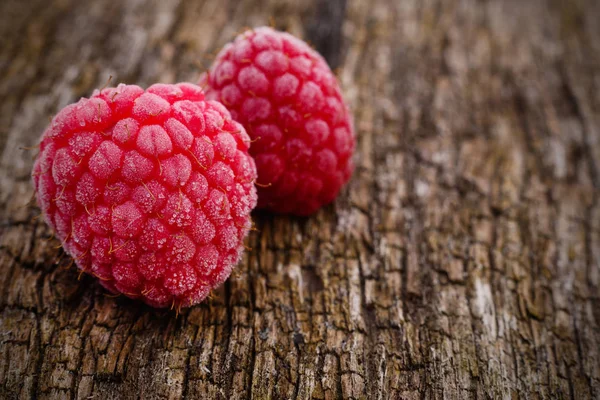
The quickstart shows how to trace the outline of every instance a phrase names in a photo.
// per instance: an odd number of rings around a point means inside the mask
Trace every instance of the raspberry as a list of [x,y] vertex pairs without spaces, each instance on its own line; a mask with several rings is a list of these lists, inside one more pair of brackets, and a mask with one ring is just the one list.
[[117,88],[107,88],[64,108],[54,118],[42,137],[39,156],[35,163],[32,175],[38,203],[46,220],[80,269],[97,277],[102,285],[111,291],[140,299],[155,307],[190,306],[203,300],[212,289],[226,280],[240,257],[244,239],[251,225],[250,212],[256,206],[255,165],[248,153],[250,140],[243,127],[232,119],[228,111],[219,103],[206,100],[200,88],[192,84],[154,85],[145,91],[139,87],[120,84]]
[[250,153],[255,159],[258,175],[258,207],[281,213],[308,215],[334,200],[341,188],[349,179],[353,170],[352,155],[354,148],[354,136],[351,116],[341,94],[336,80],[325,60],[305,43],[289,34],[262,27],[244,33],[222,49],[211,68],[201,79],[201,84],[207,86],[207,98],[221,101],[229,110],[233,118],[245,127],[253,142]]

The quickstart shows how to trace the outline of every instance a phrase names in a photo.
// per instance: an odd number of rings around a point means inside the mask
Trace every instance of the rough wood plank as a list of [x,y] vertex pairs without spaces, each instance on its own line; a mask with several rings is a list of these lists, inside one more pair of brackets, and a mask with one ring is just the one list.
[[[345,398],[600,398],[600,3],[593,1],[407,0],[165,1],[157,0],[31,1],[5,0],[0,3],[0,395],[4,398]],[[234,275],[210,300],[177,316],[122,298],[110,298],[90,277],[79,279],[46,227],[35,217],[40,211],[30,205],[32,153],[18,148],[34,145],[53,112],[104,84],[110,74],[114,81],[141,84],[195,80],[214,52],[245,26],[267,25],[272,16],[277,26],[309,39],[339,71],[340,81],[355,113],[358,141],[356,174],[336,204],[305,220],[258,213],[254,216],[259,231],[248,240],[251,248]]]

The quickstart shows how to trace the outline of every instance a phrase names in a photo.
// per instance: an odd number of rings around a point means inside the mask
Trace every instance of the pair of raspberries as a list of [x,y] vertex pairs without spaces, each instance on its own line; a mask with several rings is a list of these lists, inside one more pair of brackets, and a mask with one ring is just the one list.
[[134,85],[120,85],[95,92],[92,97],[66,107],[57,114],[43,135],[32,175],[38,203],[48,224],[81,270],[95,276],[107,290],[141,300],[154,307],[187,307],[201,302],[211,290],[228,278],[241,256],[244,239],[251,227],[250,213],[256,206],[279,213],[309,215],[335,198],[352,173],[354,142],[352,120],[335,78],[323,58],[305,43],[289,34],[264,27],[245,32],[224,48],[200,83],[206,90],[192,84],[155,84],[146,90]]

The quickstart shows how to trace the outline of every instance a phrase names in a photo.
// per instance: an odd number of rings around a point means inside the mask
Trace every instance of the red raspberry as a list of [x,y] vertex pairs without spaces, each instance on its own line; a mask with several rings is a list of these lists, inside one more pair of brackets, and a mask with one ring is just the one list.
[[200,88],[192,84],[154,85],[145,91],[139,87],[120,84],[117,88],[107,88],[62,109],[43,134],[40,154],[34,165],[33,178],[38,203],[48,224],[54,229],[66,252],[72,256],[81,270],[96,276],[106,289],[140,299],[154,307],[189,306],[202,301],[213,288],[226,280],[240,257],[244,239],[251,225],[250,213],[256,204],[255,165],[248,153],[250,139],[241,125],[231,119],[229,112],[219,103],[205,100]]
[[201,83],[207,86],[207,98],[221,101],[230,111],[233,118],[243,125],[254,142],[249,152],[255,159],[258,172],[258,207],[269,209],[276,212],[308,215],[334,200],[340,189],[349,179],[353,170],[352,155],[354,148],[354,137],[351,116],[341,94],[336,80],[325,60],[304,42],[287,33],[279,32],[267,27],[261,27],[244,33],[223,48],[208,72],[201,79]]

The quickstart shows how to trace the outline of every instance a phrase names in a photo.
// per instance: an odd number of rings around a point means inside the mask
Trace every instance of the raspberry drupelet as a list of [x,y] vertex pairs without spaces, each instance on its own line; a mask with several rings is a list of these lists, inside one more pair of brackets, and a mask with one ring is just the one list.
[[287,33],[279,32],[267,27],[262,27],[242,33],[234,41],[223,48],[209,70],[199,81],[206,87],[207,98],[220,101],[229,109],[233,118],[243,125],[254,142],[249,152],[255,158],[258,174],[258,207],[281,213],[288,213],[305,216],[313,213],[336,198],[341,188],[350,178],[353,168],[352,156],[355,145],[352,118],[342,96],[337,82],[325,60],[304,42]]
[[209,291],[226,280],[241,256],[243,241],[251,226],[250,213],[256,204],[256,167],[248,152],[250,140],[243,128],[219,102],[206,101],[201,88],[191,84],[155,84],[145,91],[137,86],[122,84],[115,88],[107,88],[64,108],[56,115],[43,135],[32,175],[37,199],[46,221],[80,269],[96,277],[110,291],[139,299],[155,307],[184,307],[199,303],[208,295]]

